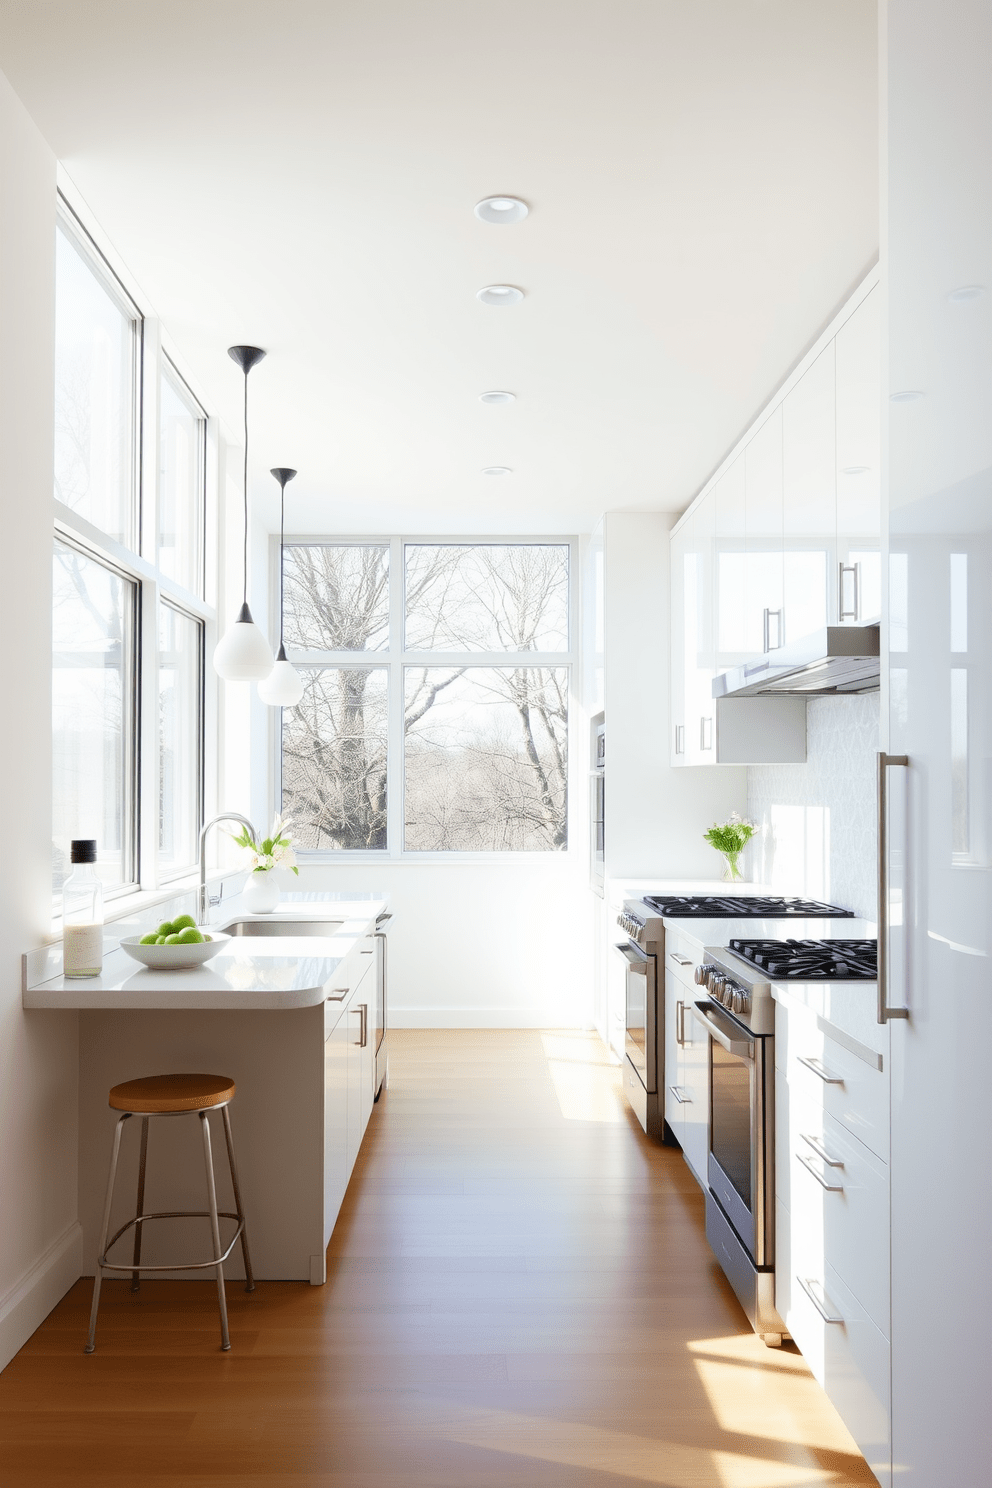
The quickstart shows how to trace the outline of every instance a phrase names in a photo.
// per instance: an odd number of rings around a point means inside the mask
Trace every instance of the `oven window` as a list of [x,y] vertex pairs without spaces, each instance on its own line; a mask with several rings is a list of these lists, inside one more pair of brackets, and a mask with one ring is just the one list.
[[749,1210],[752,1202],[751,1181],[751,1116],[749,1064],[725,1051],[714,1039],[711,1043],[711,1147],[714,1157]]

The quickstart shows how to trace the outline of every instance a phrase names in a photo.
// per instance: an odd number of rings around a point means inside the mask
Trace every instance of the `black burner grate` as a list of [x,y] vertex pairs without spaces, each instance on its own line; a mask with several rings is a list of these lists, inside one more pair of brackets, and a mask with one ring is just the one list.
[[663,917],[696,918],[730,918],[753,917],[780,918],[795,917],[821,918],[852,917],[854,912],[811,900],[773,896],[645,896],[642,901]]
[[829,941],[789,939],[783,941],[730,939],[729,949],[766,972],[771,977],[803,980],[826,979],[876,980],[877,976],[877,941],[856,939]]

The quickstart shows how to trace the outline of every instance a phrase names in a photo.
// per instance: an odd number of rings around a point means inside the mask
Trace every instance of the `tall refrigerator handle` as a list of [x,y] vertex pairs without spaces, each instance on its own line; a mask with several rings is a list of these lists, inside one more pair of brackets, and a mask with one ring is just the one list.
[[890,755],[879,751],[877,763],[878,847],[878,871],[877,882],[878,904],[877,979],[877,1022],[882,1026],[890,1019],[908,1019],[909,1008],[896,1008],[888,1006],[888,862],[887,817],[887,772],[890,767],[908,767],[909,760],[907,755]]

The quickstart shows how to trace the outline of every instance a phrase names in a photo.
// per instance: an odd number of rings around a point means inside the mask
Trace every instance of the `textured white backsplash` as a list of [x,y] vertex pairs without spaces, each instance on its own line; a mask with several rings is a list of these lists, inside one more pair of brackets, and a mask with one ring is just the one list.
[[750,878],[770,884],[776,892],[800,894],[834,903],[872,921],[876,920],[876,758],[879,735],[879,693],[843,698],[810,698],[807,715],[808,745],[806,765],[749,766],[748,770],[748,817],[760,827],[749,848]]

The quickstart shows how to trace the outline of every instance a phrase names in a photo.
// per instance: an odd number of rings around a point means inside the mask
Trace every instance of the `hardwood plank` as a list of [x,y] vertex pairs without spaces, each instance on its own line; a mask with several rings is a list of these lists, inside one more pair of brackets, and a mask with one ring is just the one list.
[[[560,1488],[807,1488],[875,1481],[796,1351],[768,1351],[755,1339],[704,1240],[702,1196],[678,1152],[652,1144],[615,1104],[616,1072],[598,1039],[568,1031],[393,1031],[389,1088],[376,1108],[330,1249],[326,1287],[262,1282],[250,1297],[234,1282],[228,1289],[233,1351],[220,1353],[215,1293],[210,1281],[146,1282],[134,1297],[127,1281],[105,1284],[96,1355],[82,1355],[91,1283],[76,1284],[0,1378],[1,1488]],[[581,1076],[559,1100],[562,1067]]]

